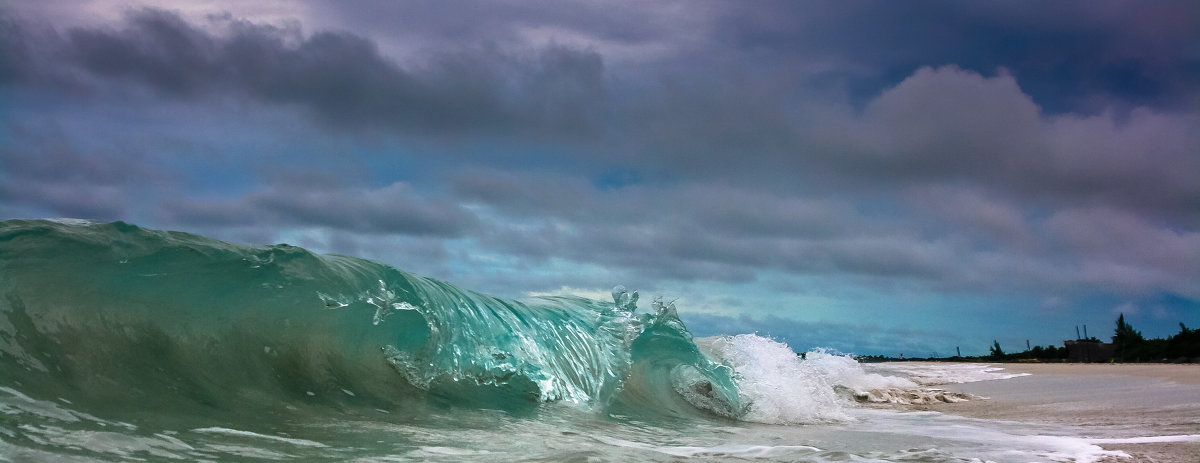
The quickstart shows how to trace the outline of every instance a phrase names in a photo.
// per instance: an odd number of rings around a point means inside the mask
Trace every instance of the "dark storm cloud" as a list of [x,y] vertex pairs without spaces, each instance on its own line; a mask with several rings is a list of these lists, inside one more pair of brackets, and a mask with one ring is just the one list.
[[905,192],[903,200],[923,215],[922,220],[931,225],[958,230],[980,243],[991,243],[1005,248],[1028,249],[1035,241],[1028,219],[1015,203],[1000,200],[988,195],[976,188],[966,188],[941,185],[930,185],[911,188]]
[[68,52],[83,68],[103,77],[128,78],[138,79],[156,89],[169,94],[194,94],[221,80],[224,69],[217,61],[217,47],[207,34],[193,28],[176,16],[158,11],[144,10],[130,16],[124,29],[119,31],[78,29],[71,30],[67,37]]
[[[64,61],[100,81],[127,82],[146,86],[172,98],[195,98],[208,95],[248,96],[265,102],[303,107],[331,126],[342,128],[376,127],[403,132],[492,131],[507,130],[578,134],[590,131],[597,105],[604,101],[604,67],[599,54],[553,46],[520,56],[487,47],[435,53],[403,66],[383,56],[374,41],[348,32],[318,32],[304,38],[298,30],[218,18],[209,26],[226,30],[219,34],[186,22],[175,13],[147,8],[130,12],[119,28],[73,28],[58,47],[42,44],[38,59]],[[32,40],[15,29],[5,33],[1,58],[0,76],[12,81],[45,63],[34,63],[28,52]]]
[[0,85],[23,79],[25,71],[29,66],[29,52],[25,47],[25,43],[20,24],[6,15],[4,11],[0,9]]
[[[575,47],[595,46],[608,59],[654,66],[632,65],[633,69],[690,78],[711,73],[743,73],[792,81],[811,78],[822,91],[849,91],[860,104],[924,66],[953,64],[985,75],[1006,67],[1051,114],[1076,111],[1100,112],[1111,105],[1185,109],[1195,105],[1200,74],[1200,13],[1193,1],[1173,0],[1150,3],[1123,1],[1065,1],[1031,7],[1000,2],[807,2],[767,1],[746,5],[728,2],[510,2],[458,0],[449,6],[443,2],[356,2],[352,7],[333,1],[299,1],[294,13],[316,28],[354,30],[360,37],[370,37],[388,52],[405,56],[462,45],[497,44],[502,48],[560,43]],[[235,4],[227,5],[232,10],[255,11]]]
[[[825,100],[811,105],[788,70],[764,68],[765,76],[730,76],[728,72],[698,73],[696,78],[650,83],[651,96],[607,89],[604,63],[598,53],[551,47],[524,58],[489,47],[428,54],[423,60],[402,66],[382,55],[372,40],[348,33],[320,32],[305,38],[298,30],[225,19],[216,20],[220,34],[186,23],[173,13],[140,9],[130,14],[120,29],[94,28],[70,30],[66,47],[76,63],[100,79],[141,83],[173,97],[244,93],[265,102],[303,107],[328,124],[345,128],[367,126],[407,133],[423,132],[486,133],[510,146],[556,136],[613,134],[550,148],[551,155],[523,155],[530,162],[545,162],[551,156],[591,165],[637,166],[643,178],[672,177],[694,181],[720,181],[786,192],[833,194],[853,189],[891,194],[891,189],[932,182],[958,181],[989,185],[997,195],[1032,195],[1036,201],[1080,200],[1124,203],[1122,207],[1153,210],[1169,218],[1194,207],[1199,191],[1195,157],[1187,154],[1196,141],[1195,121],[1145,110],[1131,111],[1118,123],[1113,116],[1049,116],[1041,110],[1045,99],[1030,97],[1024,87],[1038,81],[1007,74],[981,74],[953,66],[920,69],[866,101],[858,114]],[[1018,14],[996,15],[996,19],[1030,27],[1046,27]],[[866,12],[852,8],[829,20],[845,28],[847,19]],[[1151,137],[1160,140],[1139,157],[1129,153]],[[1101,138],[1106,142],[1081,153],[1079,147]],[[1164,33],[1181,34],[1176,26]],[[912,13],[923,19],[931,12]],[[757,18],[769,25],[775,19]]]
[[39,126],[11,121],[5,128],[8,142],[0,145],[0,200],[7,215],[22,217],[39,217],[43,216],[84,218],[102,220],[117,220],[127,218],[139,188],[164,181],[169,177],[146,168],[142,153],[117,147],[99,148],[82,148],[70,142],[61,128]]
[[901,229],[861,216],[852,204],[841,201],[792,198],[722,186],[686,186],[669,188],[629,187],[617,190],[601,190],[584,179],[552,175],[515,175],[510,173],[476,172],[459,177],[454,184],[456,196],[469,203],[486,205],[489,210],[517,220],[520,225],[507,230],[508,221],[494,221],[480,238],[486,247],[526,258],[560,257],[638,270],[659,279],[745,281],[753,279],[753,270],[767,268],[799,273],[842,273],[922,279],[951,278],[958,258],[953,247],[925,243]]
[[160,220],[179,226],[233,226],[244,225],[322,227],[365,234],[396,234],[448,238],[460,237],[478,225],[476,216],[459,206],[444,200],[426,197],[405,184],[395,183],[378,189],[372,189],[302,185],[275,185],[237,199],[208,201],[194,200],[178,200],[165,203],[160,212]]
[[802,62],[825,69],[831,79],[847,83],[861,101],[923,66],[953,64],[981,73],[990,73],[1003,66],[1027,84],[1027,91],[1053,114],[1083,107],[1096,112],[1115,102],[1129,107],[1145,105],[1185,109],[1195,104],[1200,80],[1200,11],[1196,3],[1182,0],[1149,3],[1122,1],[1070,1],[1033,6],[999,2],[789,2],[758,3],[755,8],[731,8],[717,21],[716,36],[733,48],[754,51],[759,58],[786,65]]
[[771,191],[780,195],[894,197],[897,191],[943,184],[970,185],[1005,201],[1050,208],[1082,202],[1114,204],[1179,225],[1200,202],[1200,159],[1194,155],[1200,121],[1195,114],[1136,109],[1120,117],[1110,113],[1088,116],[1073,114],[1047,115],[1036,100],[1024,92],[1022,82],[1010,74],[983,75],[954,66],[920,68],[893,86],[883,89],[858,110],[821,100],[811,103],[802,95],[756,79],[668,85],[653,97],[623,106],[616,123],[624,134],[608,159],[620,166],[635,166],[642,181],[720,182],[755,191]]
[[[907,180],[894,201],[882,203],[889,211],[882,216],[839,192],[834,200],[781,196],[748,189],[713,185],[629,186],[611,191],[600,188],[583,178],[542,173],[519,175],[513,173],[477,171],[454,179],[453,192],[460,201],[481,206],[490,224],[475,237],[486,248],[526,260],[567,259],[634,271],[642,279],[709,280],[735,282],[753,281],[757,272],[769,269],[798,275],[831,276],[869,286],[914,287],[947,292],[977,291],[1002,286],[1012,288],[1055,288],[1095,286],[1142,293],[1160,291],[1192,295],[1196,288],[1187,281],[1194,276],[1200,256],[1193,252],[1200,236],[1189,229],[1175,230],[1140,210],[1106,207],[1096,212],[1068,196],[1043,203],[1054,215],[1026,211],[1018,194],[982,181],[961,184]],[[1086,232],[1107,239],[1098,245],[1096,237],[1074,236]],[[1186,222],[1189,212],[1181,211],[1174,218]]]
[[341,1],[316,1],[309,4],[316,16],[337,18],[375,36],[406,44],[415,42],[417,47],[436,47],[443,43],[527,43],[530,34],[545,34],[547,40],[569,39],[571,35],[583,36],[595,41],[633,45],[664,40],[693,24],[692,17],[696,16],[692,2],[564,2],[540,0],[524,1],[481,1],[475,0],[390,2],[385,0],[371,0],[357,3],[355,8],[346,8]]
[[[255,243],[284,240],[321,250],[363,255],[488,291],[514,292],[614,284],[716,286],[745,294],[780,281],[762,299],[803,293],[879,293],[873,304],[909,308],[917,318],[939,311],[916,306],[944,298],[1078,301],[1099,292],[1132,300],[1164,293],[1196,298],[1200,264],[1196,211],[1200,204],[1200,130],[1196,7],[1190,3],[1066,2],[1029,8],[1002,3],[790,2],[518,3],[457,1],[450,6],[435,2],[306,2],[265,16],[192,7],[178,13],[141,8],[107,24],[79,20],[55,30],[9,19],[0,30],[0,91],[15,104],[0,109],[3,120],[67,120],[60,135],[32,139],[3,131],[2,213],[149,218],[148,226],[179,228]],[[825,328],[829,339],[853,339],[856,327],[713,318],[709,326],[779,326],[789,336]],[[880,335],[871,352],[904,345],[904,329]],[[147,186],[122,178],[123,172],[174,178]],[[281,169],[325,175],[275,175]]]
[[796,171],[813,170],[831,175],[826,189],[887,192],[940,185],[969,185],[999,199],[1031,206],[1054,208],[1082,203],[1110,204],[1171,223],[1182,225],[1200,200],[1200,159],[1193,154],[1200,141],[1194,128],[1200,125],[1196,115],[1134,110],[1120,123],[1110,114],[1093,116],[1045,115],[1011,75],[987,77],[955,67],[923,68],[866,104],[861,114],[833,118],[801,129],[799,147],[828,148],[814,154],[798,153],[793,157],[780,157],[778,163]]
[[1074,278],[1086,283],[1115,285],[1117,289],[1127,292],[1137,292],[1149,287],[1164,287],[1177,294],[1191,298],[1200,298],[1200,288],[1194,279],[1200,260],[1200,233],[1176,230],[1159,226],[1131,212],[1104,207],[1061,210],[1046,220],[1045,225],[1050,244],[1074,254],[1088,257],[1081,260]]
[[54,91],[73,95],[81,90],[77,77],[64,69],[69,58],[62,55],[64,48],[62,39],[53,28],[41,23],[27,22],[12,14],[0,4],[0,89],[15,85]]
[[847,222],[854,212],[851,204],[839,200],[807,199],[778,195],[766,191],[717,185],[684,184],[650,185],[630,185],[617,189],[605,189],[583,177],[553,173],[517,173],[509,171],[476,169],[459,173],[452,178],[452,190],[461,200],[486,204],[509,216],[526,218],[553,217],[573,223],[590,225],[606,222],[614,226],[662,220],[680,220],[677,228],[708,232],[721,235],[755,237],[822,237],[845,232],[861,223]]

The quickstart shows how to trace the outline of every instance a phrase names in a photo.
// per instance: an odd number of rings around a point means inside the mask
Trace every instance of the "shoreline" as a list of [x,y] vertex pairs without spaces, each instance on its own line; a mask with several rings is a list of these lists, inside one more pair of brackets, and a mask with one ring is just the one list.
[[1102,443],[1104,439],[1117,441],[1160,436],[1200,435],[1200,365],[1194,364],[1011,363],[990,364],[1007,372],[1028,374],[1013,378],[935,386],[949,391],[973,394],[987,398],[963,402],[913,406],[908,409],[930,411],[979,419],[1015,421],[1069,426],[1077,430],[1081,436],[1099,440],[1096,444],[1107,450],[1122,450],[1134,458],[1112,461],[1170,463],[1192,463],[1200,461],[1200,442],[1194,440],[1179,442]]
[[1079,376],[1114,375],[1156,378],[1183,384],[1200,384],[1200,364],[1140,363],[990,363],[993,367],[1002,368],[1006,371],[1039,375],[1075,375]]

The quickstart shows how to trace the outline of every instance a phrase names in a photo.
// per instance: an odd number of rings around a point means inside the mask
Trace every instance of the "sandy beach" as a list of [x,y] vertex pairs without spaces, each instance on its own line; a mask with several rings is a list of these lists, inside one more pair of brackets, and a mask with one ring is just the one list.
[[[1194,463],[1200,461],[1200,441],[1129,443],[1138,438],[1193,435],[1200,435],[1200,364],[997,364],[1007,371],[1030,374],[1012,379],[948,385],[944,389],[983,396],[988,399],[915,407],[974,418],[1059,424],[1079,428],[1083,436],[1096,439],[1095,443],[1109,450],[1123,450],[1134,458],[1117,460],[1162,463]],[[1173,440],[1169,439],[1142,439],[1143,441]],[[1124,441],[1117,443],[1107,443],[1103,440]]]
[[995,365],[1005,369],[1005,371],[1027,373],[1035,375],[1069,375],[1084,376],[1113,375],[1155,378],[1183,384],[1200,384],[1200,364],[1113,364],[1091,363],[1007,363]]

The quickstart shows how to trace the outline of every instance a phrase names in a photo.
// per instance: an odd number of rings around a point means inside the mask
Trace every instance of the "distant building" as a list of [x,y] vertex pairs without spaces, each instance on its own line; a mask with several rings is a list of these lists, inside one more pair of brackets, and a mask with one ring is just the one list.
[[1102,343],[1097,341],[1085,340],[1066,340],[1064,344],[1068,352],[1068,361],[1072,362],[1089,363],[1106,363],[1112,361],[1115,355],[1115,345],[1111,343]]

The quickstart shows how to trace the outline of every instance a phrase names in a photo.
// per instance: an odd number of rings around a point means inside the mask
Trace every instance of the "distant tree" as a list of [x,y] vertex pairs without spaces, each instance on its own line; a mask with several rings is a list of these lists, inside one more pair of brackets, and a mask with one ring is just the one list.
[[1123,313],[1121,313],[1117,321],[1117,326],[1115,331],[1114,342],[1119,343],[1123,342],[1127,343],[1143,341],[1144,339],[1140,331],[1136,330],[1124,320]]
[[1167,348],[1166,357],[1173,359],[1181,359],[1188,360],[1200,357],[1200,329],[1189,329],[1182,323],[1180,323],[1181,332],[1167,339]]
[[993,345],[990,349],[990,357],[996,359],[1002,359],[1005,355],[1004,351],[1001,348],[997,340],[993,340]]
[[1144,344],[1145,340],[1140,332],[1124,321],[1123,313],[1121,313],[1116,324],[1115,334],[1113,340],[1118,358],[1122,361],[1132,358],[1137,358],[1136,353],[1140,345]]

